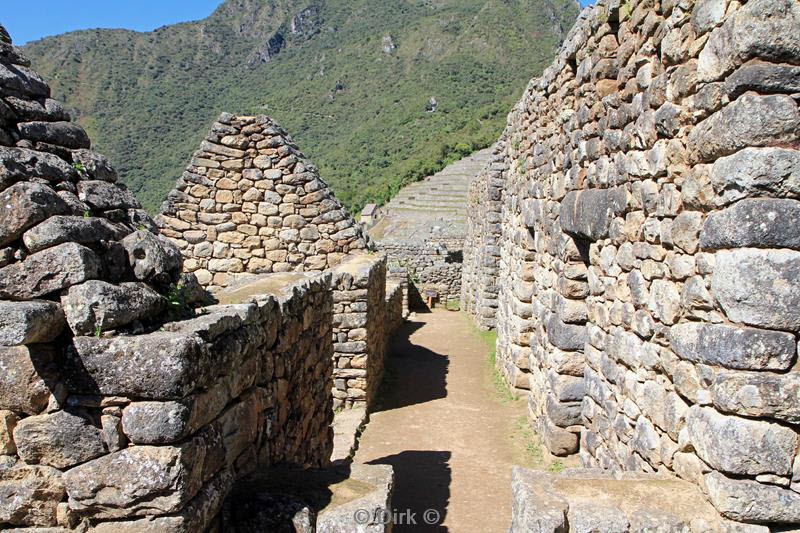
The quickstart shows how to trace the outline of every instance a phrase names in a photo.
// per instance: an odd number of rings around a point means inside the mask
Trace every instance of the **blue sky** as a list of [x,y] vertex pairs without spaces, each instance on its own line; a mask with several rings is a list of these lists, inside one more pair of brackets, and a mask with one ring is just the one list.
[[[149,31],[164,25],[206,18],[223,0],[39,0],[34,3],[30,0],[1,0],[3,5],[0,14],[0,21],[10,33],[15,44],[22,45],[30,41],[79,29],[100,28],[122,28],[140,31]],[[594,2],[594,0],[579,0],[583,7]]]
[[99,28],[122,28],[140,31],[149,31],[164,25],[206,18],[223,0],[39,0],[34,2],[30,0],[1,0],[0,21],[10,33],[15,44],[20,45],[43,37],[80,29]]

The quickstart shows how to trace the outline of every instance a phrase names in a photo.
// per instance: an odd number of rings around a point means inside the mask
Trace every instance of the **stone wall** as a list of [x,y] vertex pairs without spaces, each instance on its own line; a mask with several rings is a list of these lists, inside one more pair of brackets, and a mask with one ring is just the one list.
[[468,200],[467,234],[464,242],[461,305],[462,309],[473,316],[480,329],[489,329],[496,327],[496,314],[498,303],[498,288],[497,283],[500,249],[502,197],[504,188],[504,173],[507,169],[504,158],[505,148],[505,141],[501,140],[492,147],[492,156],[486,166],[471,184]]
[[333,278],[332,284],[334,305],[333,326],[334,357],[333,388],[334,407],[368,406],[371,402],[383,375],[387,336],[391,333],[386,318],[386,259],[383,255],[366,255],[352,256],[332,270]]
[[128,190],[116,183],[116,173],[103,156],[91,151],[88,136],[49,95],[49,87],[28,65],[0,25],[0,239],[0,529],[46,528],[50,531],[202,531],[214,523],[221,503],[236,478],[257,468],[285,462],[307,467],[326,465],[332,452],[332,297],[329,274],[293,274],[293,280],[273,279],[274,290],[261,292],[251,303],[206,307],[201,314],[189,307],[204,296],[194,276],[181,273],[181,252],[165,238]]
[[195,273],[201,285],[211,288],[226,287],[244,275],[292,271],[321,271],[336,265],[351,251],[366,249],[367,240],[364,231],[345,210],[319,176],[316,168],[299,150],[285,131],[266,116],[248,117],[222,113],[161,208],[163,213],[159,220],[163,234],[173,239],[184,255],[184,270]]
[[389,334],[387,337],[401,326],[407,314],[407,307],[404,307],[406,288],[403,282],[389,281],[387,278],[386,289],[385,320],[387,331]]
[[427,288],[437,291],[441,303],[460,300],[462,277],[462,249],[464,245],[463,238],[449,238],[445,239],[433,239],[422,242],[403,241],[398,239],[380,241],[378,245],[379,249],[387,254],[389,262],[405,269],[412,285],[412,294],[417,294],[416,298],[410,304],[412,308],[424,306],[421,296]]
[[[800,407],[797,349],[800,246],[795,236],[800,210],[800,114],[797,103],[800,56],[800,4],[793,0],[608,1],[584,10],[553,64],[530,84],[508,119],[504,157],[499,272],[495,280],[481,280],[478,265],[495,255],[489,250],[468,258],[465,279],[484,287],[498,284],[498,363],[514,388],[529,391],[530,420],[549,449],[558,455],[579,451],[585,465],[617,470],[671,473],[698,485],[717,510],[732,520],[762,523],[800,523],[800,461],[798,454]],[[480,238],[487,238],[493,218],[476,209],[472,224]],[[479,199],[492,202],[488,191]]]

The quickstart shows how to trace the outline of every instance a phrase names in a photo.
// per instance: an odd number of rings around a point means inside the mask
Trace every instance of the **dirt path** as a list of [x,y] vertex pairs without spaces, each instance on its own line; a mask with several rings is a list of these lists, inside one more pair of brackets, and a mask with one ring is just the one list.
[[[511,485],[510,480],[512,464],[530,464],[533,459],[524,429],[525,403],[502,398],[492,380],[491,366],[487,361],[487,343],[471,330],[467,318],[461,313],[437,310],[432,313],[421,314],[404,325],[391,342],[387,364],[387,375],[378,401],[363,435],[355,458],[356,462],[390,464],[395,468],[396,484],[393,507],[400,512],[409,509],[416,513],[417,526],[407,527],[396,523],[395,531],[441,531],[485,533],[507,531],[510,524]],[[428,508],[442,517],[437,526],[424,526],[423,516]]]

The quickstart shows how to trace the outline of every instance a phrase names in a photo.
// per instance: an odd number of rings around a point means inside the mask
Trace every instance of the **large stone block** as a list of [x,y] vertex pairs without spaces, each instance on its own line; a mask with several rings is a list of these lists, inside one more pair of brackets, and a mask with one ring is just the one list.
[[75,243],[65,243],[28,256],[22,263],[14,263],[0,269],[0,298],[15,300],[30,300],[83,282],[97,277],[101,269],[100,258],[90,249]]
[[57,526],[57,507],[65,495],[65,491],[60,472],[52,467],[26,465],[21,462],[17,463],[11,458],[7,461],[0,458],[0,524],[10,524],[16,526]]
[[670,330],[671,347],[680,358],[697,363],[723,366],[727,368],[745,370],[786,370],[792,366],[796,351],[795,337],[787,333],[726,325],[690,322],[673,325]]
[[15,347],[0,347],[0,409],[31,415],[38,414],[47,407],[51,393],[57,388],[59,375],[56,364],[56,352],[53,347],[46,345],[31,345]]
[[99,180],[78,181],[78,195],[81,200],[93,208],[102,211],[116,209],[139,209],[141,205],[132,193],[124,186]]
[[77,464],[85,462],[100,456],[107,452],[100,429],[91,424],[86,418],[66,411],[58,411],[51,414],[46,414],[24,418],[18,423],[14,432],[14,438],[19,456],[28,464],[40,464],[61,469],[67,469]]
[[50,187],[37,183],[22,182],[11,186],[0,193],[0,198],[3,208],[0,212],[0,247],[10,243],[19,238],[29,228],[52,215],[62,214],[68,211],[67,205]]
[[23,148],[8,147],[0,146],[0,190],[4,190],[16,182],[38,178],[53,182],[77,179],[77,172],[64,160],[50,153],[31,150]]
[[105,240],[116,240],[124,236],[123,230],[104,219],[96,217],[68,216],[53,216],[25,232],[23,236],[23,241],[27,249],[34,253],[65,242],[76,242],[82,244],[90,244]]
[[574,351],[582,351],[587,340],[586,325],[567,324],[561,321],[557,314],[551,314],[547,322],[547,334],[549,342],[561,350]]
[[75,149],[82,148],[90,148],[90,142],[88,136],[84,130],[76,124],[64,121],[56,122],[43,122],[38,121],[18,124],[21,137],[29,140],[51,144]]
[[64,313],[72,331],[77,335],[87,335],[106,330],[120,328],[138,320],[157,318],[167,305],[166,299],[144,283],[123,283],[116,285],[97,280],[91,280],[82,284],[71,287],[66,296],[62,297]]
[[800,249],[800,202],[794,200],[761,198],[759,199],[743,199],[727,209],[712,213],[707,218],[700,236],[700,245],[705,250],[748,247],[761,248],[785,248]]
[[579,191],[571,191],[563,199],[560,210],[560,224],[563,231],[577,238],[595,241],[607,237],[612,220],[623,213],[627,206],[627,193],[623,186],[610,189],[590,189]]
[[753,417],[767,417],[784,421],[794,424],[800,424],[800,373],[794,372],[783,374],[756,372],[718,372],[711,390],[713,403],[716,408],[724,412]]
[[712,292],[730,320],[764,328],[794,331],[800,330],[800,315],[796,311],[800,305],[800,252],[784,250],[762,250],[746,248],[727,252],[717,252],[711,286]]
[[747,93],[701,122],[692,129],[688,138],[688,147],[696,162],[710,162],[719,157],[730,155],[743,148],[768,146],[780,142],[790,142],[797,139],[800,125],[800,112],[797,105],[789,96],[783,95],[760,96],[752,93]]
[[121,242],[127,253],[130,264],[137,279],[144,281],[154,281],[162,283],[166,283],[176,278],[183,264],[183,259],[180,251],[174,243],[163,237],[144,230],[140,230],[133,233],[124,238]]
[[701,52],[698,59],[697,74],[699,81],[713,81],[719,79],[742,63],[752,58],[759,58],[779,63],[784,62],[793,63],[792,58],[800,57],[800,37],[796,30],[800,23],[800,6],[793,0],[757,0],[748,3],[735,11],[727,18],[722,26],[714,30]]
[[800,198],[800,150],[773,147],[746,148],[731,155],[717,159],[711,167],[711,183],[717,195],[717,200],[720,205],[725,205],[743,198],[754,196],[764,196]]
[[701,459],[715,469],[737,475],[750,475],[769,474],[786,475],[790,474],[798,442],[798,435],[787,427],[774,423],[723,415],[709,407],[692,406],[687,417],[687,427],[692,445]]
[[181,399],[199,387],[206,385],[215,368],[213,359],[198,335],[163,332],[157,332],[151,334],[128,337],[100,338],[94,337],[76,337],[71,348],[67,352],[64,368],[71,390],[78,393],[136,397],[151,400]]
[[729,99],[734,99],[748,91],[753,91],[761,93],[792,93],[800,91],[800,66],[782,65],[757,61],[752,61],[742,66],[726,78],[724,87]]
[[69,507],[80,514],[100,519],[110,519],[140,516],[157,516],[179,511],[196,495],[202,485],[203,466],[206,449],[202,438],[195,438],[179,446],[154,447],[150,446],[135,446],[100,458],[76,467],[65,473],[63,477],[69,499]]
[[764,484],[751,480],[730,478],[716,471],[712,471],[704,476],[709,497],[714,506],[723,516],[737,521],[758,522],[769,522],[800,523],[800,493],[777,486]]
[[38,301],[14,302],[0,301],[0,345],[9,346],[50,342],[60,335],[65,325],[64,315],[60,305],[54,302]]
[[189,424],[192,413],[191,403],[184,401],[148,402],[134,402],[123,408],[122,427],[126,436],[135,444],[162,444],[176,442],[186,436],[190,428]]

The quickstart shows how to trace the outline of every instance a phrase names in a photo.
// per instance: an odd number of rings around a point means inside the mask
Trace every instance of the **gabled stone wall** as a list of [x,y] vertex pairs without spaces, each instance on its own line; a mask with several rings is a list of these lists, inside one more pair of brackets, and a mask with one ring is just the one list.
[[243,275],[293,271],[321,271],[337,265],[347,253],[367,248],[367,239],[362,229],[342,206],[319,176],[316,168],[293,143],[286,132],[266,116],[246,117],[222,113],[161,208],[163,213],[159,219],[163,234],[173,239],[184,255],[184,270],[195,273],[201,285],[214,289],[230,285]]
[[[495,279],[481,279],[479,265],[493,260],[490,250],[468,259],[465,277],[477,292],[498,285],[498,362],[512,386],[528,392],[531,421],[549,450],[560,455],[579,451],[584,464],[614,470],[669,472],[697,484],[717,509],[729,519],[761,523],[800,523],[800,490],[798,365],[796,308],[800,291],[800,246],[795,238],[800,202],[800,113],[797,100],[800,57],[800,4],[793,0],[604,1],[582,13],[553,64],[532,82],[509,116],[505,136],[499,272]],[[473,241],[492,237],[490,216],[477,209],[472,219]],[[494,201],[487,191],[480,201]]]

